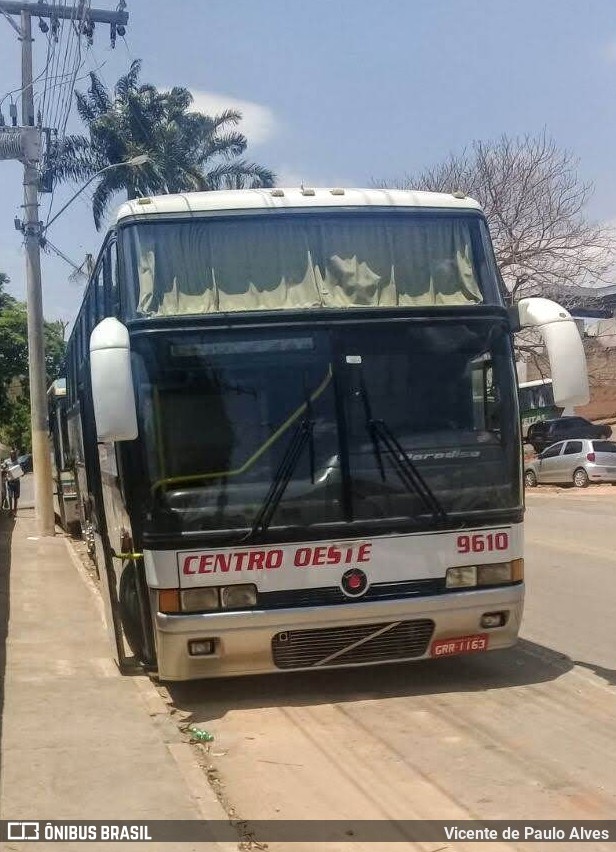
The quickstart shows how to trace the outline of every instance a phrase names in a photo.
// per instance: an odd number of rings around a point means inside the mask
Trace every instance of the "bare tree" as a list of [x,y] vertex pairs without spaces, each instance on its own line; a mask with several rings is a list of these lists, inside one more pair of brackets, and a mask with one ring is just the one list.
[[463,191],[481,204],[488,220],[499,268],[512,301],[527,296],[539,295],[555,299],[566,306],[580,298],[579,288],[603,280],[614,259],[614,237],[608,228],[586,221],[583,210],[592,193],[592,184],[580,182],[577,173],[578,160],[569,152],[558,149],[554,141],[544,132],[539,135],[513,139],[504,135],[495,142],[476,141],[460,155],[451,155],[444,163],[393,183],[396,187],[448,192]]

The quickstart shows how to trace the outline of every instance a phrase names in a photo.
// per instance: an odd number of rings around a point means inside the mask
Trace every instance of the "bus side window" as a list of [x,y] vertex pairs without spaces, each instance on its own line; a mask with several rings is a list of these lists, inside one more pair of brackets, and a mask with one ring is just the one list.
[[103,270],[105,301],[105,316],[112,316],[119,317],[120,313],[120,302],[118,282],[118,267],[117,244],[113,242],[108,245],[103,261]]
[[99,266],[93,282],[94,292],[96,303],[96,308],[95,325],[103,319],[105,315],[104,286],[103,284],[104,278],[103,266]]
[[93,329],[97,322],[97,282],[96,277],[91,280],[88,290],[87,303],[87,310],[86,314],[87,320],[86,349],[86,354],[88,354],[89,348],[89,338]]
[[83,318],[80,313],[77,320],[76,341],[77,363],[77,373],[79,376],[79,365],[83,360]]
[[494,382],[492,365],[490,361],[482,359],[471,364],[471,375],[473,399],[474,421],[474,429],[481,431],[499,431],[499,402]]
[[81,333],[80,337],[81,341],[81,357],[80,370],[83,366],[83,364],[88,353],[88,330],[87,307],[83,310],[80,322]]

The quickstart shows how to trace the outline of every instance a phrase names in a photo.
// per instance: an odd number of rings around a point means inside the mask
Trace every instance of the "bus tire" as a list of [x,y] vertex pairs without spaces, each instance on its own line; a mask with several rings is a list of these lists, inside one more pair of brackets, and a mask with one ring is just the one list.
[[142,663],[148,663],[146,650],[147,646],[143,632],[138,590],[137,585],[139,581],[136,563],[132,561],[126,565],[121,575],[118,593],[120,616],[124,633],[128,644],[135,657]]

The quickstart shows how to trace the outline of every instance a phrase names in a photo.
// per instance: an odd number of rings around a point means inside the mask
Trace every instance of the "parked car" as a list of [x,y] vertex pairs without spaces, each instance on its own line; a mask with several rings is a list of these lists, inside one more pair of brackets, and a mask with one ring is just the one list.
[[19,456],[17,460],[19,465],[21,466],[24,473],[32,472],[33,469],[32,456],[31,454],[26,454]]
[[564,416],[556,419],[550,419],[534,423],[529,426],[527,435],[526,442],[532,445],[535,452],[539,453],[556,442],[574,438],[597,439],[609,439],[611,435],[611,428],[608,424],[596,425],[582,417],[572,416]]
[[525,483],[527,487],[533,487],[539,484],[571,484],[580,488],[585,487],[591,482],[608,482],[616,485],[616,441],[579,439],[559,442],[547,448],[535,459],[525,464]]

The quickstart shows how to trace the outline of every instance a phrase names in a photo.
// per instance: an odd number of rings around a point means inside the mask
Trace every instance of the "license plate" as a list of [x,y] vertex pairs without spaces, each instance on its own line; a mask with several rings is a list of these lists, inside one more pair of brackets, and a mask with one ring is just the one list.
[[430,653],[432,657],[438,657],[468,653],[486,651],[488,648],[488,634],[484,633],[458,637],[454,637],[447,639],[436,640],[432,643]]

